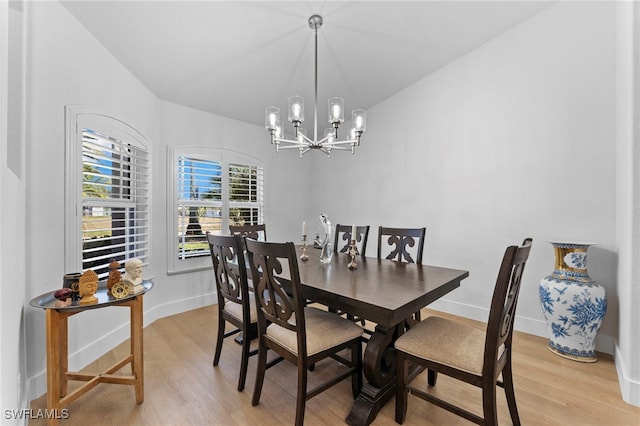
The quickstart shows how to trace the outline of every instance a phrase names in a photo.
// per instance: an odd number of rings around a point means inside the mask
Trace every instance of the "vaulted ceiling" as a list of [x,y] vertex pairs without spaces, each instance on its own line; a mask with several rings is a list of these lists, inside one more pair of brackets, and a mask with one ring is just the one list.
[[280,106],[286,119],[287,98],[292,95],[304,95],[307,120],[312,123],[314,99],[314,33],[306,23],[312,14],[321,14],[325,21],[318,33],[318,105],[320,128],[326,127],[327,98],[334,96],[344,97],[346,111],[356,108],[369,108],[548,7],[552,2],[532,1],[331,1],[317,2],[295,1],[62,1],[66,8],[120,61],[144,84],[161,99],[259,125],[264,124],[264,106]]

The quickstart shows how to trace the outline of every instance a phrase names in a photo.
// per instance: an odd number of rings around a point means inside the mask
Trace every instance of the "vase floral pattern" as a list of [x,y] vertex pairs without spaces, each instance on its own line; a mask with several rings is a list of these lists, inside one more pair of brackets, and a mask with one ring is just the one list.
[[595,339],[598,331],[604,319],[607,307],[607,301],[604,288],[593,281],[589,276],[587,270],[587,251],[590,244],[562,243],[552,242],[555,251],[556,261],[553,273],[541,280],[539,287],[539,298],[543,313],[550,332],[548,347],[552,352],[564,357],[583,362],[593,362],[597,360],[595,349]]

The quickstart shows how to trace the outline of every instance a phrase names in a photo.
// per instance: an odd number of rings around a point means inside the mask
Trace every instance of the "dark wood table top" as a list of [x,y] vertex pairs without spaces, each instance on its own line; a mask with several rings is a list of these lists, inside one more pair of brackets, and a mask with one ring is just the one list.
[[[460,286],[461,280],[469,276],[468,271],[428,265],[418,265],[358,256],[356,260],[358,269],[348,270],[349,256],[344,254],[334,255],[331,263],[323,264],[319,261],[319,250],[307,249],[309,259],[305,261],[298,260],[300,276],[306,298],[325,304],[374,322],[385,327],[394,326],[412,314]],[[302,253],[299,246],[298,254]]]

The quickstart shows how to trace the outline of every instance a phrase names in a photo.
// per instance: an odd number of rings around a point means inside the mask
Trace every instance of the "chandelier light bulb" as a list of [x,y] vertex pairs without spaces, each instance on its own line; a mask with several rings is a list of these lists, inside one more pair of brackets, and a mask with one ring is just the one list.
[[276,126],[280,119],[280,110],[278,107],[270,106],[265,109],[265,127],[269,132],[275,131]]
[[340,124],[344,122],[344,115],[343,110],[344,100],[339,97],[335,97],[328,100],[329,107],[329,122],[333,124],[336,128],[336,124]]
[[295,103],[292,107],[293,118],[300,118],[301,107],[300,104]]
[[362,109],[357,109],[352,111],[352,120],[356,130],[360,132],[364,132],[366,129],[366,111]]
[[300,96],[291,96],[289,99],[289,116],[288,118],[294,127],[299,127],[300,123],[304,121],[304,98]]
[[332,106],[332,117],[333,117],[332,121],[337,121],[339,116],[340,116],[340,106],[335,104],[333,105]]

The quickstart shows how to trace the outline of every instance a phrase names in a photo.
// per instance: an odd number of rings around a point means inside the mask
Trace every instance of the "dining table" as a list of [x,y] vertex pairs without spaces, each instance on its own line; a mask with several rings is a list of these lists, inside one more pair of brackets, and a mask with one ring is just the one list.
[[[297,260],[304,297],[310,300],[376,324],[367,342],[363,357],[363,372],[366,379],[360,394],[356,397],[345,422],[351,425],[368,425],[372,423],[381,408],[395,393],[396,372],[394,342],[404,331],[413,314],[460,286],[462,280],[470,275],[468,271],[438,266],[410,263],[360,256],[355,256],[356,268],[349,269],[351,258],[348,254],[335,254],[329,263],[320,262],[319,251],[305,249],[308,260]],[[303,247],[297,246],[298,255],[302,255]]]

